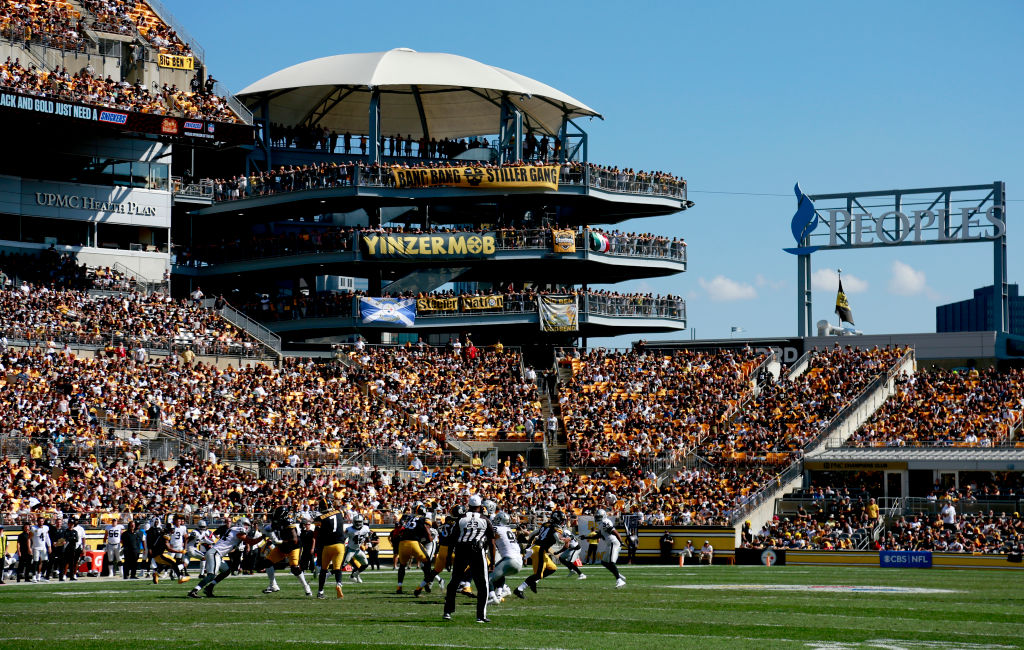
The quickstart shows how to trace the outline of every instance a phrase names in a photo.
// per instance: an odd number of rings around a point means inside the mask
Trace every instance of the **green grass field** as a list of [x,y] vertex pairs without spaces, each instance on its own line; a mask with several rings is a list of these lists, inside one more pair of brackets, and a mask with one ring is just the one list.
[[[726,648],[1017,648],[1024,637],[1024,574],[1019,572],[780,567],[625,567],[628,587],[615,591],[611,576],[601,567],[586,567],[589,580],[566,579],[564,570],[541,582],[539,594],[528,593],[526,602],[512,597],[489,611],[491,625],[476,624],[472,600],[460,595],[454,621],[442,622],[442,598],[437,589],[421,598],[394,594],[395,573],[366,571],[363,584],[345,583],[345,599],[335,599],[328,580],[328,601],[305,598],[295,578],[283,571],[278,575],[281,593],[261,595],[265,577],[232,577],[217,587],[220,599],[186,599],[187,584],[85,579],[79,582],[0,586],[0,645],[23,647],[60,644],[88,647],[217,646],[266,647],[270,644],[399,647],[576,648],[658,648],[675,647]],[[904,588],[947,591],[892,592]]]

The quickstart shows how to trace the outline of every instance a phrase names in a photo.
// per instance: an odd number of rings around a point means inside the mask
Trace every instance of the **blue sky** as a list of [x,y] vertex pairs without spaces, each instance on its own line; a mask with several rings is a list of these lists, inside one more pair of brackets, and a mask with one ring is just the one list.
[[[780,249],[793,245],[788,225],[797,205],[791,189],[797,180],[808,194],[1007,181],[1010,282],[1022,277],[1015,215],[1024,209],[1022,82],[1024,2],[879,2],[839,3],[801,2],[649,2],[383,3],[164,0],[172,12],[204,46],[212,73],[234,91],[287,65],[331,54],[403,48],[454,53],[531,76],[574,96],[606,116],[588,123],[591,162],[670,171],[688,178],[694,209],[676,215],[628,223],[625,228],[686,237],[691,270],[675,278],[618,285],[627,289],[684,295],[697,338],[729,337],[731,326],[743,327],[746,336],[789,336],[796,332],[796,259]],[[992,283],[991,243],[815,255],[815,271],[840,268],[858,329],[868,333],[935,331],[935,305],[971,297],[973,288]],[[814,320],[833,317],[835,289],[823,271],[815,290]],[[628,337],[603,342],[623,346]]]

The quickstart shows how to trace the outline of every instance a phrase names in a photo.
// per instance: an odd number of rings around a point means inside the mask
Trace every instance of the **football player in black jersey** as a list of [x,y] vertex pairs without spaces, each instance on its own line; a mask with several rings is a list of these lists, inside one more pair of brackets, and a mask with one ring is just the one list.
[[411,515],[407,516],[398,531],[398,581],[396,593],[402,593],[404,579],[407,566],[414,559],[417,565],[423,568],[425,578],[431,570],[428,557],[423,547],[424,543],[431,540],[431,526],[425,506],[419,502]]
[[345,552],[345,515],[338,510],[326,499],[321,499],[318,505],[320,512],[315,521],[316,531],[315,546],[318,550],[317,554],[320,559],[320,566],[318,598],[324,600],[324,589],[328,570],[332,573],[336,582],[335,589],[337,598],[343,598],[342,584],[343,568],[343,563]]
[[287,560],[289,566],[292,573],[300,582],[307,596],[312,596],[311,589],[300,566],[301,552],[301,527],[293,512],[285,506],[280,506],[274,510],[270,523],[264,527],[264,535],[273,545],[256,567],[257,571],[265,569],[267,573],[269,582],[263,593],[273,593],[280,590],[276,582],[276,565]]
[[[451,513],[445,517],[445,522],[438,528],[438,540],[431,575],[431,580],[446,570],[451,570],[452,552],[458,532],[458,521],[466,514],[465,506],[459,505],[452,509]],[[430,582],[425,576],[424,582],[413,592],[417,597],[424,591],[430,593]],[[445,584],[443,579],[439,579],[440,586],[444,590]]]
[[561,543],[559,532],[561,527],[565,522],[565,515],[559,511],[554,511],[547,522],[531,533],[527,539],[528,545],[532,540],[532,560],[533,574],[527,577],[521,585],[513,591],[514,595],[521,599],[525,598],[525,590],[528,586],[532,592],[537,593],[536,585],[542,579],[554,573],[557,569],[551,555],[551,547]]

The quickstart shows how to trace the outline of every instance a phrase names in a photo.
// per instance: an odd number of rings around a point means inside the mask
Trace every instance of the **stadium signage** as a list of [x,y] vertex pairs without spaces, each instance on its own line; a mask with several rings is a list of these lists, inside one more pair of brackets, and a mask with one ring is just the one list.
[[[828,210],[828,218],[822,217],[829,229],[829,244],[819,248],[845,248],[877,244],[896,245],[904,243],[946,242],[995,240],[1003,236],[1006,227],[1004,222],[997,214],[1002,213],[1003,206],[991,206],[981,214],[976,208],[964,207],[957,211],[941,209],[931,210],[916,210],[909,214],[897,211],[891,211],[876,215],[869,213],[853,213],[840,209]],[[850,238],[847,244],[840,240],[848,233]]]
[[886,551],[884,550],[879,552],[879,566],[883,568],[932,568],[932,553],[929,551]]
[[121,131],[175,136],[244,145],[254,143],[254,127],[244,124],[208,122],[150,113],[112,110],[105,107],[99,107],[7,92],[0,92],[0,109],[27,115],[40,115],[62,120],[84,121]]
[[184,56],[159,53],[157,62],[159,67],[169,68],[183,70],[194,70],[194,58],[189,56]]
[[155,206],[143,205],[130,201],[118,202],[100,200],[90,196],[35,192],[35,201],[37,205],[49,207],[67,208],[109,213],[142,216],[156,216],[157,211]]
[[445,186],[473,188],[517,189],[558,189],[560,168],[557,164],[556,165],[532,166],[491,168],[481,167],[454,167],[436,168],[428,167],[392,168],[391,173],[393,183],[396,188],[432,187]]
[[361,237],[363,254],[369,258],[433,259],[478,258],[490,256],[495,253],[495,235],[492,231],[484,233],[457,233],[405,235],[395,234],[365,234]]
[[[977,207],[962,207],[957,210],[941,208],[914,211],[910,213],[894,210],[876,214],[866,212],[854,213],[845,209],[816,210],[810,198],[796,184],[794,191],[798,199],[798,208],[791,221],[791,230],[798,247],[782,249],[794,255],[808,255],[819,250],[832,250],[868,247],[967,242],[997,240],[1005,236],[1006,226],[1002,216],[1005,206],[993,205],[982,211]],[[828,229],[828,243],[824,245],[824,233],[819,233],[811,239],[822,222]],[[805,241],[818,244],[802,247]]]

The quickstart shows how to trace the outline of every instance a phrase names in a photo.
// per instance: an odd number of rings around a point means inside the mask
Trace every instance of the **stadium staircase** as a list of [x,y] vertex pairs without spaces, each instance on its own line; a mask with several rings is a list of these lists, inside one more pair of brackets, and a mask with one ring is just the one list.
[[[837,414],[817,438],[803,448],[804,457],[811,457],[822,452],[828,446],[836,446],[846,441],[895,391],[895,377],[904,372],[914,373],[916,366],[916,358],[911,348],[866,387]],[[778,475],[775,482],[766,486],[755,494],[748,497],[746,503],[735,510],[732,519],[738,537],[745,519],[751,521],[752,529],[759,530],[775,513],[776,498],[802,487],[803,481],[802,460],[796,460]],[[806,354],[797,361],[787,379],[791,380],[810,367],[811,358]]]
[[[280,361],[282,357],[282,341],[281,337],[264,326],[226,303],[219,313],[228,322],[249,334],[264,345],[270,353]],[[205,308],[212,309],[217,299],[211,298],[206,298],[201,302]]]

